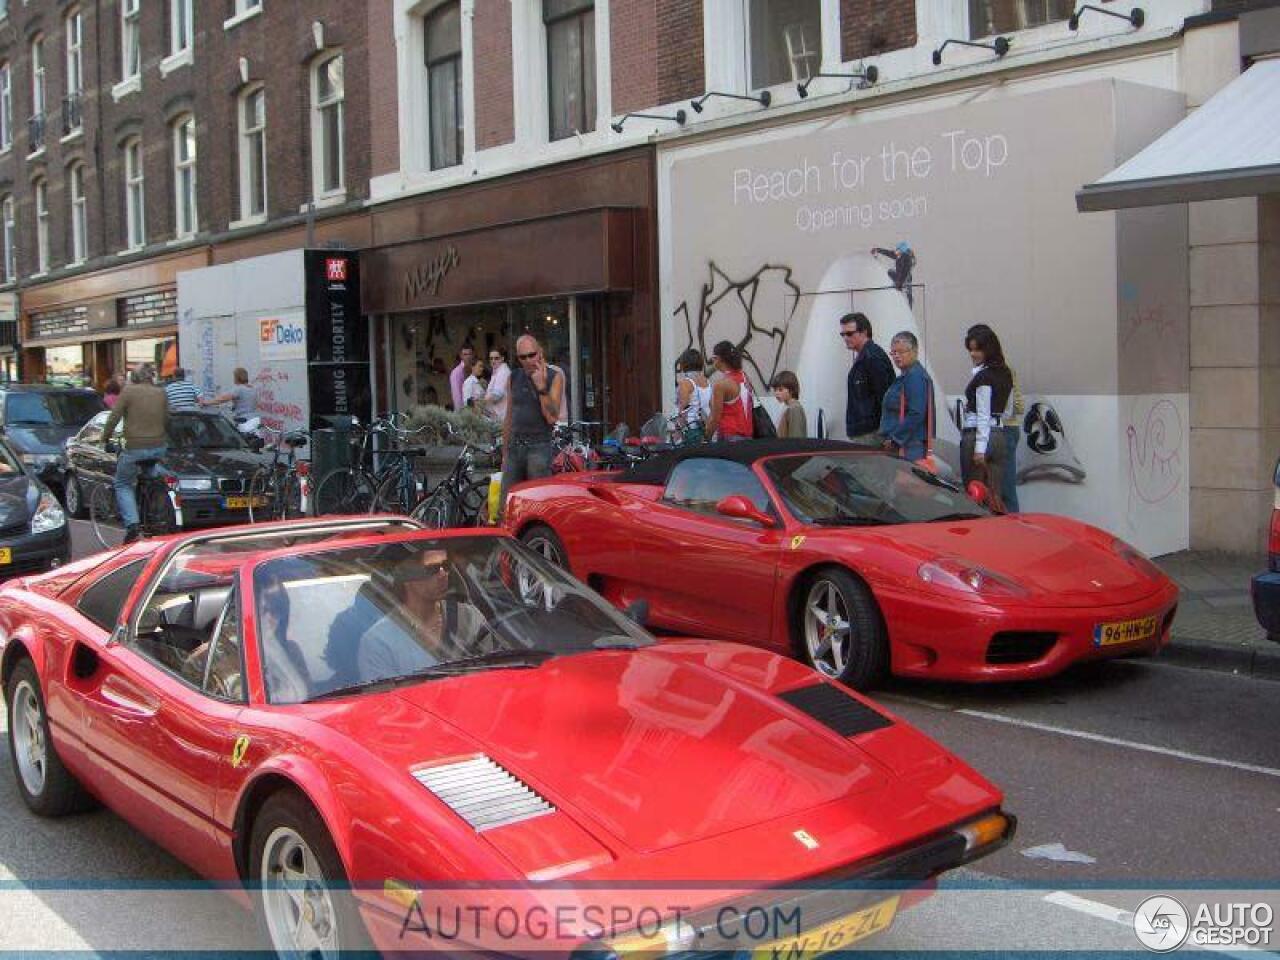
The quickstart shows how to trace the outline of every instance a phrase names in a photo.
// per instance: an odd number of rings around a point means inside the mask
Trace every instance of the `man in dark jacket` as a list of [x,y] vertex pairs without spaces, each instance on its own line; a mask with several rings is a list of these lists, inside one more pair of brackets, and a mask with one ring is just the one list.
[[872,340],[872,325],[864,313],[855,312],[843,316],[840,321],[841,335],[847,348],[854,353],[854,360],[848,376],[848,402],[846,416],[846,434],[850,440],[879,443],[877,435],[880,424],[884,395],[896,377],[892,363],[883,349]]

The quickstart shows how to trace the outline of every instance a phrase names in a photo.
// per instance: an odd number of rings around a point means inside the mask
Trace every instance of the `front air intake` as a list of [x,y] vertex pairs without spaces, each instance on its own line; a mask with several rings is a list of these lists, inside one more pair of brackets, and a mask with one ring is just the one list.
[[556,808],[512,774],[487,756],[478,756],[466,760],[418,769],[412,773],[414,777],[477,831],[482,832],[555,812]]
[[892,725],[892,720],[832,684],[823,683],[797,689],[779,695],[780,699],[827,726],[841,736],[849,737]]

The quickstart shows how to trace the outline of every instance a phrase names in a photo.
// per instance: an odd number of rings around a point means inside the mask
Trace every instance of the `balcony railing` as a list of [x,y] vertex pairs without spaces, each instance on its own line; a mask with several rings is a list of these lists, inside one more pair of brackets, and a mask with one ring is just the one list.
[[44,148],[45,142],[46,120],[44,113],[35,113],[28,118],[29,153],[33,154]]
[[83,121],[82,110],[82,93],[76,92],[63,96],[62,123],[63,137],[81,129]]

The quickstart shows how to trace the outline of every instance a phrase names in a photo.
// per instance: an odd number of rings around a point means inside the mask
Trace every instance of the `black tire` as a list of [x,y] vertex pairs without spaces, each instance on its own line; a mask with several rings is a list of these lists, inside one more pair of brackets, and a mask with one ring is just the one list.
[[[5,690],[8,720],[8,741],[15,782],[24,802],[33,813],[45,817],[57,817],[93,808],[97,803],[61,762],[50,734],[47,714],[38,676],[32,661],[24,658],[14,667]],[[19,749],[26,749],[26,761],[20,761]],[[39,763],[35,762],[34,749],[39,755]]]
[[145,536],[151,537],[168,535],[176,531],[176,516],[167,492],[162,486],[156,483],[144,484],[140,505],[141,528]]
[[[800,587],[793,626],[796,644],[801,657],[823,675],[859,690],[869,690],[884,678],[888,670],[889,654],[887,636],[878,606],[869,588],[849,571],[836,567],[828,567],[817,571],[806,579]],[[836,618],[822,621],[816,612],[819,607]],[[845,635],[844,643],[839,643],[841,632]]]
[[73,471],[68,471],[64,478],[63,490],[65,507],[68,515],[76,519],[85,519],[88,515],[89,505],[84,495],[84,489]]
[[520,539],[525,545],[544,558],[567,571],[570,569],[568,553],[562,541],[550,527],[544,524],[533,524],[522,532]]
[[398,467],[389,472],[377,486],[370,513],[386,513],[400,515],[410,515],[417,504],[406,499],[407,491],[403,489],[402,475]]
[[[249,499],[248,518],[250,523],[263,522],[278,518],[278,506],[276,502],[276,490],[273,471],[269,468],[264,467],[258,469],[252,476],[249,487]],[[254,507],[260,498],[266,500],[262,505]]]
[[315,516],[336,515],[353,515],[367,513],[372,505],[375,492],[374,480],[363,471],[350,468],[341,468],[328,473],[315,489],[312,500]]
[[459,521],[460,525],[481,527],[489,525],[489,502],[489,479],[472,481],[462,491],[459,509]]
[[[326,826],[312,805],[295,790],[285,789],[272,794],[265,802],[254,819],[250,839],[249,876],[259,924],[269,944],[279,956],[317,955],[330,952],[322,948],[309,950],[287,939],[283,926],[302,930],[303,923],[273,924],[273,918],[283,919],[281,912],[291,909],[278,892],[280,873],[272,868],[280,851],[299,848],[287,846],[295,838],[305,845],[323,879],[320,884],[307,884],[308,898],[312,919],[308,929],[334,927],[334,942],[342,954],[372,951],[372,943],[354,902],[347,873]],[[303,865],[301,857],[292,862]]]
[[91,523],[95,537],[102,547],[109,549],[117,547],[123,542],[124,530],[117,505],[113,488],[105,484],[95,484],[89,500],[89,510]]

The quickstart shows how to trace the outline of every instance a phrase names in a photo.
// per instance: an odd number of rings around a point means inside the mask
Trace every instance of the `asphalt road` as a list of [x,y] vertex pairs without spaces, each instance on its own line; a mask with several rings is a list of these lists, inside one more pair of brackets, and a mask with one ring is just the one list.
[[[1272,888],[1267,900],[1280,905],[1280,684],[1138,660],[1093,666],[1047,683],[981,688],[898,683],[879,693],[881,702],[946,745],[1005,790],[1007,808],[1020,817],[1018,836],[1007,849],[948,879],[938,897],[899,917],[890,931],[867,945],[876,950],[1032,950],[1064,953],[1083,949],[1140,951],[1127,914],[1147,892],[1175,890],[1194,902],[1197,888]],[[20,802],[7,759],[0,762],[0,950],[251,949],[259,945],[252,920],[220,895],[203,895],[195,909],[180,896],[194,875],[107,811],[52,822],[33,818]],[[74,531],[80,551],[88,530]],[[1255,892],[1234,899],[1259,899]]]

